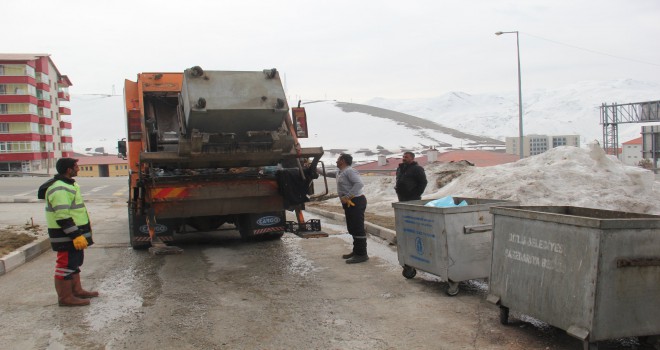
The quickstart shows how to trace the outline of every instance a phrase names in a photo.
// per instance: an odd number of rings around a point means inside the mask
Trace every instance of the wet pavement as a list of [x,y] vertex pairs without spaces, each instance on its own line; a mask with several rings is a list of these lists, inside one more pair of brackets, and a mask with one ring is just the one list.
[[[582,349],[582,344],[562,331],[522,315],[512,314],[510,326],[499,325],[498,308],[484,301],[488,283],[481,281],[461,282],[461,294],[452,298],[445,294],[446,283],[431,275],[422,273],[410,280],[403,278],[394,247],[378,239],[369,239],[370,261],[348,266],[339,256],[349,251],[351,240],[340,221],[324,220],[323,227],[331,237],[305,240],[287,233],[280,241],[244,242],[235,230],[180,236],[176,244],[185,250],[181,255],[154,256],[145,251],[135,251],[128,246],[126,208],[122,199],[92,200],[88,205],[93,220],[95,245],[87,250],[82,276],[84,286],[102,292],[88,307],[67,308],[58,306],[52,280],[55,252],[49,251],[0,278],[0,348],[5,349],[398,349]],[[40,223],[43,208],[41,203],[0,204],[0,220],[9,223],[32,217]],[[637,345],[636,338],[602,344],[601,349],[651,349]]]

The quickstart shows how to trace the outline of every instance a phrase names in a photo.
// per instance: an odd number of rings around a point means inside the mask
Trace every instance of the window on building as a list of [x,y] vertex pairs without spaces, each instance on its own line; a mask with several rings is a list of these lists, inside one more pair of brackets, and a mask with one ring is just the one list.
[[0,123],[0,133],[9,133],[9,123]]
[[567,141],[566,137],[553,137],[553,148],[567,145]]
[[36,96],[36,89],[34,86],[26,84],[0,84],[0,95],[29,95]]
[[26,76],[35,77],[35,72],[33,68],[25,64],[0,64],[0,76]]
[[43,83],[47,85],[51,84],[50,83],[50,79],[48,75],[44,73],[40,72],[38,74],[37,72],[36,78],[37,82]]
[[531,138],[530,141],[530,155],[536,155],[544,152],[548,150],[548,145],[547,138]]
[[49,92],[42,90],[37,90],[37,98],[40,100],[47,100],[51,102],[52,104],[52,98]]
[[0,144],[0,153],[20,153],[31,152],[40,150],[40,143],[37,141],[31,142],[33,141],[16,141],[12,142],[8,141],[2,141]]

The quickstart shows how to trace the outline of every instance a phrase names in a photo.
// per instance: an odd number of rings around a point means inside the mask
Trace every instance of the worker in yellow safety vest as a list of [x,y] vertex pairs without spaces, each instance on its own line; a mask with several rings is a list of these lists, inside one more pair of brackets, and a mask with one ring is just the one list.
[[73,178],[78,174],[79,168],[77,164],[78,160],[71,158],[60,158],[56,164],[57,175],[39,187],[38,198],[46,199],[46,216],[50,240],[52,249],[57,252],[55,272],[55,288],[58,295],[58,302],[60,306],[82,306],[90,304],[89,298],[97,297],[99,293],[95,291],[87,291],[82,288],[80,277],[80,268],[84,260],[84,249],[93,244],[90,220],[81,193],[80,188]]

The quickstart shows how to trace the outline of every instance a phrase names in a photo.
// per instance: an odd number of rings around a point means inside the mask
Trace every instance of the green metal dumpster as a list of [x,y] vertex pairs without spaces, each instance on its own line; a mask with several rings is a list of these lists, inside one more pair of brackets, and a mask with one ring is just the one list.
[[488,301],[500,306],[500,322],[507,324],[509,309],[540,319],[582,340],[586,349],[598,349],[597,341],[624,337],[660,335],[660,216],[625,212],[565,206],[512,206],[491,208],[493,219],[492,263],[490,272]]
[[468,205],[456,207],[428,207],[424,205],[432,200],[418,200],[394,203],[397,244],[398,260],[403,269],[402,273],[405,278],[414,278],[417,269],[439,276],[443,281],[448,282],[447,294],[451,296],[458,294],[459,290],[458,282],[472,279],[487,278],[490,270],[491,255],[491,239],[492,217],[489,211],[492,206],[518,204],[511,201],[455,197],[454,201],[456,205],[465,200]]

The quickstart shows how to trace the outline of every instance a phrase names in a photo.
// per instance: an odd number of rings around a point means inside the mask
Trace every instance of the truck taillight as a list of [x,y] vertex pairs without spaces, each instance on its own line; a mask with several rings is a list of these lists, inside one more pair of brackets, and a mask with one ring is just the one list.
[[296,132],[298,138],[308,138],[308,134],[307,121],[306,115],[304,107],[295,107],[290,110],[292,110],[292,114],[294,129]]
[[142,138],[142,132],[141,123],[139,118],[129,118],[128,121],[128,137],[129,141],[140,141]]

